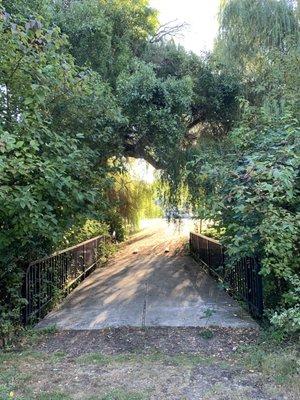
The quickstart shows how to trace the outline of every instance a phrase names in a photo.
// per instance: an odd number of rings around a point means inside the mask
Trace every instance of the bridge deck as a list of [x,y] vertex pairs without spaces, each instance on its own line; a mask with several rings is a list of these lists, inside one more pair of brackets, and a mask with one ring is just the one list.
[[[256,327],[256,324],[237,302],[227,295],[209,275],[204,272],[192,258],[177,251],[185,232],[179,233],[174,226],[168,226],[165,222],[142,231],[127,243],[104,268],[100,268],[92,274],[70,294],[60,306],[39,323],[37,327],[43,327],[54,324],[60,329],[68,330],[99,329],[108,327],[129,326],[195,326]],[[170,252],[164,252],[167,247]]]

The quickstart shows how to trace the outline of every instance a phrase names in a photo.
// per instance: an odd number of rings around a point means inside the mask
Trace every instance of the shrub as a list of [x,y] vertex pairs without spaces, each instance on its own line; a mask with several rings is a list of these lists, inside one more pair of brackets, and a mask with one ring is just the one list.
[[94,237],[103,235],[105,236],[109,235],[109,227],[106,223],[96,220],[90,219],[86,219],[82,224],[78,224],[74,226],[68,231],[65,233],[63,241],[61,247],[64,248],[67,246],[71,246],[85,241]]

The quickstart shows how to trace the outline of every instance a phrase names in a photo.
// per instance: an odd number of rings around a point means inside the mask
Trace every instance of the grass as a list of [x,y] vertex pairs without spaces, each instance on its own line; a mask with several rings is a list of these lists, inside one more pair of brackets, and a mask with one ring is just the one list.
[[260,340],[257,343],[253,344],[244,345],[239,348],[236,355],[237,360],[243,364],[248,369],[258,371],[262,373],[266,377],[273,379],[276,383],[281,384],[290,385],[300,392],[300,361],[298,344],[294,341],[283,341],[272,332],[264,331],[261,336]]
[[273,378],[278,383],[284,383],[288,381],[298,374],[300,373],[300,366],[299,357],[295,350],[286,348],[279,349],[271,351],[259,346],[251,346],[251,348],[244,348],[242,353],[243,355],[243,363],[250,369],[256,370],[261,372],[265,375]]
[[[86,400],[147,400],[152,386],[145,390],[145,386],[136,386],[137,392],[133,391],[126,379],[119,382],[113,379],[108,385],[101,388],[101,367],[105,366],[104,371],[132,371],[159,371],[159,376],[167,375],[172,371],[178,374],[189,373],[197,366],[205,366],[205,370],[224,369],[232,369],[238,373],[248,375],[250,380],[253,375],[253,383],[258,375],[268,388],[274,390],[274,397],[283,388],[286,393],[293,393],[295,399],[300,397],[300,363],[296,342],[282,342],[280,336],[264,333],[256,343],[242,345],[226,359],[222,355],[222,350],[213,356],[200,353],[187,353],[167,354],[154,348],[148,348],[146,354],[141,350],[136,349],[135,353],[104,354],[99,352],[95,352],[73,357],[68,356],[62,351],[58,351],[51,354],[36,351],[34,344],[38,342],[40,338],[51,333],[51,329],[46,331],[26,332],[18,345],[0,353],[0,400],[72,400],[72,385],[68,389],[63,384],[65,376],[68,381],[73,375],[79,377],[80,385],[77,390],[82,390]],[[222,398],[222,393],[227,390],[233,400],[246,399],[243,386],[240,391],[233,392],[233,386],[220,386],[216,382],[202,399],[207,400],[218,400]],[[90,376],[100,387],[96,389],[87,381],[89,392],[85,392],[86,376]],[[211,329],[205,329],[199,335],[208,341],[212,336]],[[58,376],[51,371],[59,371]],[[44,392],[49,385],[49,392]],[[67,393],[59,392],[60,388]],[[121,389],[127,387],[127,390]]]
[[[28,346],[28,342],[26,338],[26,344],[24,350],[19,350],[12,348],[4,351],[0,351],[0,400],[6,400],[10,399],[19,400],[30,400],[34,399],[41,400],[59,400],[70,399],[67,395],[55,392],[51,393],[42,393],[38,395],[34,395],[30,389],[30,385],[28,384],[32,379],[36,379],[35,368],[40,364],[46,363],[54,365],[62,360],[65,355],[63,352],[55,352],[50,355],[36,351]],[[40,337],[41,333],[40,334],[30,336],[30,343]],[[20,397],[14,393],[22,388],[24,396]]]
[[71,400],[71,397],[66,394],[59,392],[52,392],[50,393],[42,393],[38,395],[37,394],[36,400]]
[[107,365],[125,363],[162,363],[170,365],[175,365],[192,366],[200,364],[211,364],[216,361],[214,358],[198,354],[179,354],[171,356],[161,352],[154,351],[148,354],[131,353],[127,353],[115,355],[104,355],[100,353],[91,353],[80,356],[76,359],[79,364],[88,364]]
[[32,392],[24,396],[19,397],[21,396],[16,395],[14,391],[9,391],[5,390],[1,391],[2,387],[0,385],[0,400],[53,400],[72,400],[71,397],[66,394],[58,392],[48,392],[37,394],[33,394]]
[[23,351],[17,351],[11,350],[3,352],[0,352],[0,374],[1,372],[1,367],[4,363],[8,364],[13,363],[18,363],[24,361],[28,363],[33,362],[37,360],[41,361],[43,360],[49,362],[55,363],[59,361],[65,357],[65,353],[61,351],[54,352],[50,355],[37,351],[30,349],[26,349]]
[[[58,364],[63,371],[65,352],[56,352],[50,355],[36,351],[34,349],[26,347],[23,351],[11,349],[0,353],[0,400],[7,400],[11,399],[18,400],[68,400],[72,398],[67,394],[54,391],[37,393],[33,391],[31,383],[38,381],[38,376],[50,364]],[[186,354],[168,355],[164,353],[154,350],[147,354],[131,353],[127,353],[112,355],[106,355],[99,353],[91,353],[83,355],[73,359],[74,364],[81,368],[90,369],[85,367],[91,365],[114,365],[121,367],[127,364],[160,364],[185,367],[189,368],[199,364],[210,364],[216,361],[214,359],[198,354]],[[88,400],[141,400],[148,399],[148,395],[143,392],[129,392],[119,389],[115,389],[103,395],[99,395]],[[55,382],[51,390],[55,389]]]
[[[27,382],[33,377],[33,375],[27,366],[27,371],[23,371],[18,365],[22,365],[20,360],[26,360],[23,358],[18,357],[14,358],[11,357],[1,364],[0,360],[0,400],[12,399],[16,399],[14,392],[20,388],[25,387]],[[37,359],[30,359],[31,363]]]
[[[42,339],[57,332],[57,328],[55,326],[51,326],[41,329],[35,329],[30,326],[22,329],[16,334],[13,337],[6,345],[4,350],[8,350],[22,348],[22,349],[34,346],[38,342]],[[0,353],[1,355],[1,348]]]
[[129,392],[125,391],[121,389],[116,389],[107,393],[103,396],[99,397],[94,397],[87,399],[90,400],[144,400],[148,399],[148,395],[144,394],[145,393]]

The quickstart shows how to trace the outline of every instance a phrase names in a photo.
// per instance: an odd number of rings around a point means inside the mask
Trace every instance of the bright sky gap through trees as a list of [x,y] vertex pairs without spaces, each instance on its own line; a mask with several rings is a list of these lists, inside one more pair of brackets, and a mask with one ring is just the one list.
[[173,0],[150,0],[150,4],[159,11],[159,21],[163,24],[173,21],[176,23],[187,23],[188,25],[182,34],[176,38],[176,42],[181,44],[187,49],[199,54],[203,51],[212,50],[214,41],[216,37],[218,29],[218,24],[217,17],[219,9],[219,0],[187,0],[183,1]]

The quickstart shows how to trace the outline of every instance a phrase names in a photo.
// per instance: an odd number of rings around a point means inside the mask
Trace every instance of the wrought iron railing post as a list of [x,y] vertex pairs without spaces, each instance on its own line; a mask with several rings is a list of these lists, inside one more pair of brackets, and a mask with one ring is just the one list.
[[221,251],[220,258],[220,271],[221,279],[224,280],[225,280],[226,273],[225,264],[225,252],[224,247],[222,244],[221,246],[220,253]]
[[[192,252],[195,258],[206,264],[209,269],[209,271],[227,283],[235,296],[245,301],[248,305],[250,312],[255,316],[260,318],[263,314],[263,295],[262,278],[260,274],[260,267],[255,257],[244,257],[231,265],[226,255],[226,250],[223,245],[219,242],[199,234],[191,233],[190,236],[190,244]],[[212,258],[211,249],[213,249],[213,260],[220,260],[221,264],[217,266],[215,262],[212,262]],[[221,269],[216,269],[217,267],[221,267]],[[193,244],[197,242],[197,246]]]
[[[27,283],[28,285],[27,271],[25,271],[23,279],[23,281],[21,289],[21,294],[22,298],[27,299]],[[27,305],[26,303],[21,311],[21,322],[22,324],[26,324],[28,322],[27,320],[28,306],[28,302]]]
[[85,277],[85,272],[86,258],[86,254],[85,245],[83,245],[82,247],[83,253],[82,251],[83,255],[83,259],[82,263],[83,261],[82,271]]
[[260,273],[261,269],[261,267],[257,259],[255,259],[255,269],[256,275],[257,295],[257,308],[258,316],[261,317],[263,316],[264,311],[264,307],[263,288],[263,282],[262,277]]
[[21,319],[25,324],[32,320],[37,320],[45,315],[53,302],[57,290],[61,290],[65,294],[86,277],[88,273],[97,266],[98,256],[98,247],[101,242],[102,236],[97,237],[89,240],[78,245],[53,254],[49,256],[31,263],[26,270],[23,278],[22,293],[27,302],[22,311]]
[[246,257],[245,268],[246,287],[246,300],[250,305],[251,301],[251,289],[252,291],[251,284],[251,265],[250,261],[248,257]]

